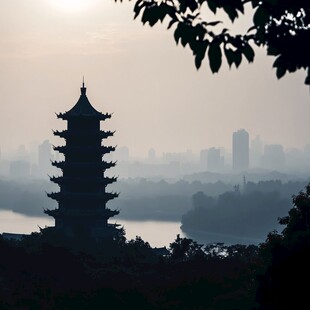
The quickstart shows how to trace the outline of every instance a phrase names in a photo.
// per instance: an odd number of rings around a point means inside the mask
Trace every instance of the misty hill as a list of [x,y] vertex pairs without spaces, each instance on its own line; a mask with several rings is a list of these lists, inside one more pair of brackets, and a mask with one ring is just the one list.
[[55,202],[47,198],[46,191],[54,191],[57,187],[49,181],[41,180],[26,180],[22,181],[4,180],[0,180],[0,210],[11,210],[15,212],[31,216],[43,216],[43,210],[46,208],[54,208],[57,206]]
[[[127,180],[121,180],[111,186],[112,191],[120,192],[120,197],[109,203],[109,207],[121,210],[120,218],[127,219],[180,221],[182,215],[191,208],[191,196],[198,191],[203,191],[210,195],[217,195],[233,188],[231,185],[220,182],[212,184],[204,184],[200,182],[191,182],[181,181],[173,183],[169,183],[165,181],[154,182],[143,179],[131,179]],[[58,191],[57,186],[51,182],[43,180],[27,180],[19,181],[1,179],[0,182],[0,210],[9,210],[31,216],[44,216],[43,209],[52,209],[57,206],[55,202],[46,196],[46,192]]]
[[291,198],[285,197],[278,191],[269,190],[265,191],[250,190],[242,193],[239,190],[227,192],[216,197],[210,197],[201,192],[196,193],[193,197],[193,208],[182,216],[182,230],[190,236],[194,236],[198,232],[204,232],[241,237],[250,239],[251,238],[263,241],[268,232],[279,229],[278,218],[286,215],[288,211],[292,206],[291,202]]
[[[195,181],[191,182],[183,180],[177,182],[171,183],[164,181],[151,181],[144,179],[129,179],[127,180],[120,180],[111,186],[111,190],[121,193],[119,197],[108,204],[110,208],[120,210],[119,218],[137,220],[158,220],[181,221],[182,216],[193,208],[192,197],[196,192],[203,192],[205,196],[216,197],[226,192],[232,191],[234,187],[230,184],[222,182],[210,183],[203,183],[199,181]],[[39,180],[17,181],[0,179],[0,210],[9,210],[31,216],[44,216],[43,210],[48,208],[52,209],[56,207],[56,203],[51,199],[46,196],[46,192],[51,192],[57,190],[57,186],[50,182],[43,180]],[[292,181],[284,183],[276,179],[275,181],[247,182],[246,192],[258,191],[264,193],[275,191],[279,193],[280,197],[290,199],[292,195],[298,192],[308,183],[305,181]]]
[[244,176],[248,180],[256,183],[261,181],[278,180],[282,182],[297,181],[297,182],[308,181],[309,184],[309,175],[299,175],[282,173],[277,171],[267,171],[263,169],[254,169],[246,172],[238,173],[215,173],[207,171],[198,173],[190,174],[184,176],[184,180],[189,181],[187,182],[199,181],[204,183],[208,183],[221,182],[232,184],[242,184]]

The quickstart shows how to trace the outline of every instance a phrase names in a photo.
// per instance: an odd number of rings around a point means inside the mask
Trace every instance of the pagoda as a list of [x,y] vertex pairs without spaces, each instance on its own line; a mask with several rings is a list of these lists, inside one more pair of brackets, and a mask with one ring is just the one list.
[[104,114],[97,111],[91,104],[86,95],[86,89],[83,79],[83,84],[81,88],[81,94],[79,99],[72,109],[64,113],[56,114],[58,119],[67,120],[67,130],[59,131],[54,131],[54,135],[65,139],[66,142],[64,146],[54,146],[54,150],[58,151],[64,155],[64,161],[53,161],[52,165],[62,170],[62,176],[52,177],[49,179],[60,186],[60,191],[46,194],[51,198],[58,202],[58,208],[51,210],[46,210],[43,212],[55,218],[55,229],[70,237],[85,236],[89,236],[93,239],[98,240],[105,238],[113,238],[118,230],[115,224],[109,224],[108,220],[119,213],[119,211],[107,208],[107,202],[117,197],[117,193],[107,191],[107,186],[116,181],[117,177],[106,177],[106,170],[116,165],[115,162],[108,162],[103,159],[104,155],[115,150],[115,147],[107,146],[102,145],[102,140],[107,138],[113,136],[114,132],[100,130],[100,122],[105,120],[111,118],[111,114]]

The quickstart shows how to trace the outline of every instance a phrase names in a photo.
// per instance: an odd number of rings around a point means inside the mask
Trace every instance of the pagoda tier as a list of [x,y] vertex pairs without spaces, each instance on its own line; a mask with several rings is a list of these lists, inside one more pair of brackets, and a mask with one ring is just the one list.
[[82,201],[86,201],[90,203],[93,202],[103,202],[105,203],[112,199],[113,199],[119,196],[119,194],[117,193],[111,192],[84,192],[86,193],[81,192],[77,193],[71,192],[54,192],[52,193],[48,193],[47,196],[59,202],[66,202],[79,203]]
[[98,183],[103,186],[106,186],[113,183],[117,181],[117,177],[106,177],[100,178],[102,177],[96,178],[92,177],[86,178],[88,177],[81,178],[83,177],[64,177],[61,176],[57,177],[50,177],[50,180],[55,183],[61,186],[65,184],[74,184],[78,185],[89,184],[98,184]]
[[[98,119],[99,120],[103,121],[107,119],[112,117],[112,114],[107,114],[109,113],[104,114],[100,113],[99,115],[88,115],[85,117],[93,117]],[[66,113],[59,113],[57,114],[56,114],[58,118],[60,118],[64,120],[69,120],[71,118],[77,117],[81,115],[73,115]]]
[[53,148],[54,150],[64,154],[73,153],[80,153],[78,154],[87,153],[98,153],[103,154],[101,155],[107,154],[113,151],[115,151],[116,147],[109,146],[89,147],[88,146],[82,147],[78,146],[74,147],[64,146],[53,146]]
[[[111,210],[107,208],[99,211],[97,210],[90,210],[92,209],[83,210],[83,215],[88,218],[94,218],[98,216],[99,215],[104,219],[108,219],[119,214],[119,210]],[[67,218],[75,217],[79,217],[81,212],[81,210],[77,209],[72,209],[64,210],[56,209],[52,210],[48,209],[45,209],[44,212],[45,213],[56,218],[63,217],[69,217]]]
[[111,118],[111,114],[98,112],[90,103],[86,95],[86,89],[83,84],[81,91],[81,95],[78,101],[72,109],[67,112],[57,114],[57,117],[62,119],[67,120],[67,129],[62,131],[54,131],[54,135],[65,139],[66,143],[64,146],[53,146],[54,150],[65,155],[65,161],[52,161],[52,165],[62,170],[64,176],[52,177],[49,179],[59,185],[61,191],[49,193],[46,195],[58,202],[58,209],[52,210],[45,210],[45,213],[55,218],[55,228],[61,230],[66,234],[72,236],[78,235],[82,232],[90,235],[97,239],[104,238],[111,235],[113,225],[108,224],[108,219],[118,214],[120,211],[113,211],[106,207],[107,203],[120,195],[114,192],[106,192],[106,186],[116,181],[117,177],[106,177],[104,172],[108,169],[115,166],[116,162],[107,162],[102,159],[104,155],[114,151],[115,147],[101,145],[103,139],[113,136],[114,132],[100,130],[100,121]]
[[116,162],[107,162],[103,161],[99,162],[77,162],[59,161],[61,162],[56,161],[52,161],[52,165],[58,168],[63,169],[67,168],[76,169],[94,169],[92,168],[99,169],[104,169],[102,170],[108,169],[115,166],[116,164]]
[[[64,131],[53,131],[54,136],[58,136],[65,139],[71,138],[75,138],[77,134],[73,132],[71,132],[67,130],[62,130]],[[105,139],[114,135],[115,131],[104,131],[100,130],[102,131],[92,133],[92,137],[101,139]],[[81,132],[77,135],[81,138],[87,138],[89,137],[89,133],[87,132]]]

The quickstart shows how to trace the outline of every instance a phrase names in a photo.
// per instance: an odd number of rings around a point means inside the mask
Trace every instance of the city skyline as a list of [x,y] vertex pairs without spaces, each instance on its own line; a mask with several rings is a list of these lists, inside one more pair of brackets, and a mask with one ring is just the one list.
[[[177,179],[193,173],[209,172],[216,173],[244,173],[252,171],[255,172],[255,169],[262,169],[261,173],[269,171],[277,171],[287,173],[300,174],[305,175],[310,169],[310,144],[306,144],[303,149],[291,148],[285,148],[281,145],[276,143],[270,144],[264,142],[259,136],[253,137],[247,133],[246,129],[240,129],[231,133],[231,146],[234,146],[234,136],[241,136],[241,144],[236,143],[235,160],[238,166],[234,166],[234,154],[232,149],[226,149],[223,147],[213,147],[202,149],[198,152],[188,150],[181,152],[167,152],[159,153],[154,148],[150,148],[145,156],[138,158],[132,155],[130,148],[126,146],[121,146],[116,149],[115,154],[108,154],[106,159],[119,162],[115,170],[117,175],[121,178],[142,177],[172,178]],[[10,159],[6,153],[1,152],[0,169],[0,175],[5,176],[9,176],[14,179],[21,178],[40,178],[47,179],[49,175],[57,175],[59,174],[51,164],[51,160],[60,160],[62,157],[56,152],[52,150],[52,145],[48,139],[46,139],[36,146],[31,145],[31,153],[25,145],[20,145]],[[246,138],[246,150],[242,146],[244,133]],[[238,148],[241,145],[241,154]],[[246,157],[242,154],[246,151]],[[246,159],[245,163],[242,162]]]
[[[52,0],[30,0],[26,3],[16,0],[8,1],[0,0],[1,42],[3,47],[0,53],[0,90],[2,101],[0,109],[0,144],[3,152],[34,141],[50,140],[52,144],[57,144],[52,135],[52,128],[63,129],[54,117],[55,113],[68,109],[76,97],[76,87],[81,83],[83,74],[89,90],[89,99],[98,103],[98,110],[114,113],[110,126],[117,129],[113,143],[120,146],[127,145],[134,157],[144,156],[151,147],[159,154],[165,152],[180,152],[189,149],[195,152],[212,146],[229,148],[231,142],[230,133],[243,127],[253,136],[260,135],[271,143],[277,143],[290,147],[301,147],[310,142],[308,117],[310,113],[309,90],[304,84],[304,73],[288,74],[281,80],[276,79],[271,57],[267,57],[265,50],[257,49],[254,64],[243,63],[238,69],[229,69],[225,65],[218,74],[212,75],[206,62],[197,72],[190,51],[176,46],[173,40],[173,31],[168,31],[165,24],[153,29],[133,20],[132,3],[115,3],[111,1],[89,1],[88,7],[81,10],[73,10],[59,6],[55,7]],[[241,27],[249,18],[247,14],[235,27]]]

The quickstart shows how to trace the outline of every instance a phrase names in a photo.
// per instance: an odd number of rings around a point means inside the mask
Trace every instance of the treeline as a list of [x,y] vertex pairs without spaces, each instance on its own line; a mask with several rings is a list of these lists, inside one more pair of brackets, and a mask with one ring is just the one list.
[[114,240],[95,242],[86,237],[81,239],[69,238],[49,228],[26,237],[20,242],[8,241],[0,237],[0,309],[99,309],[103,308],[122,309],[126,308],[158,310],[163,309],[172,310],[182,309],[187,310],[212,309],[216,310],[237,309],[242,310],[255,309],[259,310],[272,309],[304,309],[308,302],[307,287],[304,283],[309,280],[310,238],[310,185],[293,199],[293,206],[287,215],[278,222],[285,227],[281,233],[269,233],[265,242],[257,246],[215,244],[201,245],[190,239],[177,237],[166,250],[160,249],[152,249],[147,242],[138,237],[134,240],[126,240],[121,232]]
[[[256,283],[251,283],[254,273],[253,264],[256,264],[258,248],[254,246],[234,246],[214,245],[204,248],[190,239],[177,238],[170,246],[166,255],[158,255],[148,244],[138,237],[134,240],[96,245],[92,248],[88,245],[88,249],[74,248],[49,242],[40,241],[41,236],[33,236],[22,242],[13,244],[0,238],[0,308],[4,310],[9,309],[99,309],[103,308],[116,309],[132,308],[137,309],[191,309],[228,309],[228,305],[233,305],[239,309],[250,309],[255,302]],[[225,258],[219,255],[219,251],[225,251]]]
[[247,182],[241,186],[236,185],[233,191],[228,191],[217,196],[211,196],[202,191],[198,192],[192,196],[192,208],[182,216],[182,229],[187,235],[196,237],[203,232],[242,237],[249,239],[253,239],[262,240],[268,232],[279,229],[278,218],[284,216],[291,207],[291,199],[294,193],[298,192],[306,186],[306,182],[298,181],[292,181],[284,183],[279,180],[272,180],[268,181],[261,181],[257,183],[251,182]]
[[[111,185],[109,189],[120,193],[120,197],[108,203],[110,208],[120,210],[119,218],[137,220],[158,220],[181,221],[182,216],[194,207],[191,201],[194,194],[198,192],[203,192],[205,196],[216,197],[226,192],[232,191],[234,187],[232,184],[226,184],[222,182],[210,183],[204,183],[197,181],[190,182],[182,180],[172,183],[161,181],[156,182],[143,179],[129,179],[127,180],[121,180]],[[55,209],[57,205],[52,199],[48,199],[45,192],[58,191],[58,187],[51,182],[40,180],[17,182],[19,181],[0,180],[0,210],[12,210],[16,212],[28,215],[43,216],[43,209]],[[280,181],[265,181],[256,183],[247,182],[246,187],[241,186],[240,191],[245,194],[249,194],[256,191],[263,193],[277,191],[281,198],[285,198],[290,199],[292,194],[297,192],[306,185],[306,181],[290,182],[284,183]],[[248,198],[256,199],[256,197],[250,195]],[[279,213],[274,220],[283,214]],[[252,206],[255,202],[248,201]],[[228,213],[233,212],[230,209]]]
[[[200,182],[192,182],[180,181],[173,183],[169,183],[165,181],[154,182],[143,179],[132,179],[128,180],[120,180],[109,187],[109,189],[120,193],[120,197],[110,202],[109,207],[120,210],[120,218],[139,220],[161,220],[180,221],[182,215],[190,209],[190,205],[191,196],[196,192],[202,190],[212,195],[221,193],[232,188],[231,185],[220,182],[208,184],[204,184]],[[54,183],[43,180],[30,180],[24,181],[0,180],[0,210],[12,210],[15,212],[29,215],[40,216],[44,215],[43,210],[56,208],[57,204],[51,199],[47,198],[46,192],[56,191],[60,190]]]
[[0,178],[0,210],[11,210],[17,213],[33,216],[42,216],[44,209],[50,208],[53,209],[58,205],[53,201],[46,197],[46,192],[58,190],[56,186],[50,182],[43,180],[27,180],[23,181],[1,180]]
[[272,191],[271,187],[269,191],[262,192],[254,190],[248,190],[243,193],[238,190],[224,193],[215,198],[206,195],[202,192],[196,193],[193,197],[193,208],[183,215],[182,220],[182,230],[191,236],[198,230],[213,233],[264,240],[263,239],[269,231],[279,229],[278,218],[284,216],[291,207],[291,199],[284,197],[278,192]]

